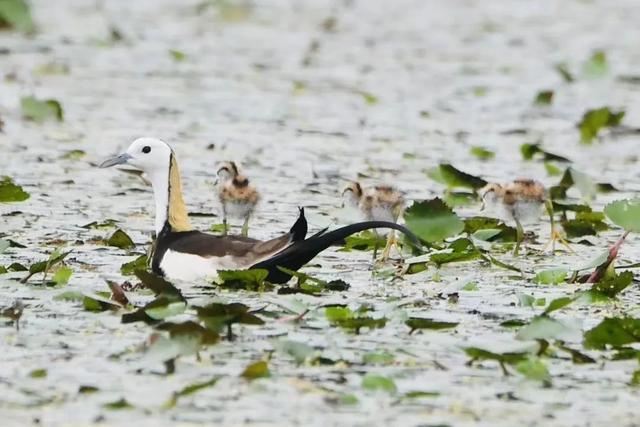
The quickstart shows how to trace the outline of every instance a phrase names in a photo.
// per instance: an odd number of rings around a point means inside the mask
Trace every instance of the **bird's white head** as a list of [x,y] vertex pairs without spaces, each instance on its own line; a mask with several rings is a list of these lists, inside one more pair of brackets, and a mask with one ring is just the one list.
[[237,166],[235,162],[231,161],[226,161],[218,164],[217,169],[217,182],[222,184],[226,183],[230,181],[234,178],[239,175],[239,171]]
[[102,163],[99,167],[104,168],[124,164],[130,165],[146,173],[151,177],[160,174],[166,174],[170,167],[172,151],[171,147],[166,143],[156,138],[144,137],[134,140],[125,153],[109,159]]

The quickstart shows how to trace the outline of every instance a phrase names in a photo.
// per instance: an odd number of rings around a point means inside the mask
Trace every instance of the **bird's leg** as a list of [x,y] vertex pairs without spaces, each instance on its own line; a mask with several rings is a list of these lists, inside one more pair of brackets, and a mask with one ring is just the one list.
[[242,236],[244,237],[248,237],[249,223],[249,215],[247,215],[244,220],[241,231]]
[[383,262],[386,262],[389,258],[392,247],[396,245],[396,241],[395,234],[393,230],[391,230],[388,234],[385,248],[383,252],[382,259]]
[[228,233],[228,231],[227,214],[226,207],[223,203],[222,209],[223,221],[223,228],[222,233],[225,237]]
[[524,237],[524,231],[522,226],[518,218],[514,216],[514,218],[516,225],[516,245],[513,252],[513,255],[516,256],[519,254],[519,249]]
[[547,212],[549,216],[550,224],[550,239],[544,246],[542,250],[544,253],[548,247],[551,243],[551,249],[553,255],[556,249],[556,241],[565,247],[569,252],[574,253],[573,249],[570,246],[559,230],[555,226],[555,222],[554,211],[552,203],[549,199],[545,203],[545,207]]

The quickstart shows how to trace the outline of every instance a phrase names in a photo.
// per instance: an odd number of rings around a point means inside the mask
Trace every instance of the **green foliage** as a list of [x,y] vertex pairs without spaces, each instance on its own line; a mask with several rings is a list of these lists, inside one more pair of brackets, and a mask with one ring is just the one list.
[[21,108],[23,117],[29,120],[40,123],[50,119],[54,119],[58,121],[64,121],[64,114],[62,106],[58,101],[53,99],[40,100],[30,96],[21,98]]
[[445,185],[449,188],[466,188],[474,190],[478,190],[487,184],[487,181],[481,178],[461,171],[449,164],[441,164],[438,166],[426,171],[427,176],[428,176],[435,181]]
[[615,348],[630,344],[640,342],[640,319],[628,317],[619,318],[606,318],[599,324],[584,334],[584,345],[586,348],[599,349],[604,350],[608,345]]
[[550,381],[550,375],[548,369],[543,361],[536,357],[530,357],[526,359],[521,361],[516,364],[516,370],[527,378],[531,380],[537,381],[546,382]]
[[571,162],[568,158],[545,151],[540,143],[525,143],[520,146],[520,151],[524,160],[531,160],[535,158],[538,158],[546,162],[554,161],[563,163],[566,162]]
[[218,271],[218,277],[220,280],[219,286],[224,288],[237,290],[242,289],[252,291],[262,291],[272,289],[272,286],[265,281],[269,273],[267,269],[251,269],[247,270],[224,270]]
[[362,380],[362,388],[366,390],[373,391],[384,391],[391,394],[395,394],[397,391],[397,387],[394,381],[390,378],[381,375],[371,374],[366,374]]
[[268,368],[268,365],[266,361],[260,360],[262,361],[255,362],[247,366],[240,375],[242,377],[248,380],[253,380],[255,379],[268,377],[270,376],[270,372]]
[[122,264],[120,270],[122,275],[133,275],[136,270],[143,270],[147,267],[148,261],[147,256],[148,255],[144,254],[139,256],[133,260],[129,262]]
[[610,276],[606,276],[600,281],[592,286],[589,292],[605,296],[608,298],[616,298],[618,294],[632,284],[633,280],[633,273],[630,271],[625,271],[618,275]]
[[179,50],[173,49],[169,49],[169,54],[173,60],[177,62],[181,62],[185,60],[188,56],[183,52]]
[[372,251],[376,249],[383,248],[386,244],[386,239],[385,237],[370,230],[364,230],[366,231],[349,236],[345,240],[345,244],[343,248],[344,251],[355,250],[368,251]]
[[250,325],[263,325],[264,321],[253,313],[249,312],[249,307],[240,303],[232,303],[228,304],[220,303],[212,303],[202,307],[196,307],[198,318],[204,322],[207,328],[216,331],[222,331],[226,326],[227,330],[227,338],[230,342],[233,338],[231,327],[236,323]]
[[604,212],[607,217],[615,224],[623,228],[628,231],[636,232],[640,231],[640,199],[635,199],[631,200],[621,200],[610,203],[605,207]]
[[29,33],[34,31],[35,27],[34,23],[32,19],[29,4],[24,0],[0,0],[0,29],[9,27],[19,31]]
[[555,66],[555,70],[559,73],[563,80],[567,83],[571,83],[575,81],[575,79],[573,75],[569,69],[567,64],[563,63],[560,63]]
[[598,50],[593,52],[590,58],[584,63],[583,68],[583,72],[585,76],[592,78],[600,77],[604,75],[608,72],[608,66],[607,61],[606,54],[603,50]]
[[537,93],[534,102],[535,105],[544,106],[551,105],[554,95],[554,91],[552,90],[544,90]]
[[47,275],[51,268],[60,263],[71,253],[71,251],[65,252],[61,252],[58,250],[54,250],[46,261],[40,261],[33,264],[28,267],[29,274],[20,281],[25,284],[32,276],[36,274],[43,273],[43,283],[45,280]]
[[539,271],[534,278],[534,282],[540,284],[556,284],[563,283],[567,278],[569,271],[564,268],[553,268],[555,269],[550,269]]
[[26,200],[30,197],[29,193],[25,192],[21,186],[14,184],[11,178],[5,175],[0,181],[0,203],[9,202],[18,202]]
[[477,158],[481,160],[489,160],[495,157],[495,153],[492,151],[487,149],[480,146],[474,146],[470,148],[470,153]]
[[109,238],[107,241],[107,245],[115,247],[122,249],[130,249],[135,247],[135,244],[131,238],[121,229],[117,229]]
[[366,315],[365,312],[358,311],[354,312],[347,307],[331,306],[325,308],[325,315],[327,319],[333,325],[339,326],[345,329],[352,330],[358,335],[363,327],[371,329],[382,328],[386,325],[387,320],[385,317],[375,318]]
[[182,397],[188,396],[196,393],[206,388],[214,386],[218,381],[220,377],[215,377],[211,379],[203,382],[191,384],[184,387],[178,391],[173,393],[171,397],[163,406],[166,409],[170,409],[176,406],[178,400]]
[[58,286],[67,284],[73,272],[74,271],[70,268],[66,266],[61,266],[55,273],[52,278],[52,281]]
[[438,321],[426,318],[411,317],[404,322],[410,329],[410,334],[416,330],[421,329],[441,330],[454,328],[460,323],[456,322],[450,322]]
[[581,120],[577,125],[580,131],[581,141],[582,143],[589,144],[596,138],[601,130],[606,128],[619,126],[625,114],[623,110],[615,112],[608,107],[601,107],[601,108],[589,110],[585,112]]
[[422,240],[431,243],[439,242],[448,237],[455,236],[464,230],[464,223],[439,197],[431,200],[419,202],[415,202],[406,211],[404,216],[407,227]]

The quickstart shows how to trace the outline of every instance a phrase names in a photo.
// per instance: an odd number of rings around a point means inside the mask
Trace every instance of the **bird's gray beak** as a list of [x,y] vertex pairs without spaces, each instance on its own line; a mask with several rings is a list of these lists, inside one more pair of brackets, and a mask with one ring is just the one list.
[[111,167],[116,165],[125,164],[132,158],[129,154],[125,153],[124,153],[114,157],[106,160],[98,167],[103,168]]

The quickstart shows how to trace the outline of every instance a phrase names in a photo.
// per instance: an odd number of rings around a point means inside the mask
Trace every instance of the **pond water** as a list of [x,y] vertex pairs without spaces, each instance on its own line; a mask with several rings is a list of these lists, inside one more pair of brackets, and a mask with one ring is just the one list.
[[[306,207],[313,231],[323,227],[340,204],[339,191],[346,179],[392,183],[414,200],[441,195],[445,188],[427,177],[424,170],[444,162],[489,180],[504,181],[526,175],[552,186],[560,177],[547,175],[543,162],[521,160],[520,144],[540,141],[546,150],[571,158],[573,167],[621,190],[597,196],[592,205],[599,210],[608,202],[640,192],[637,133],[607,134],[590,146],[582,145],[575,125],[587,109],[605,106],[626,111],[625,125],[639,127],[640,8],[636,0],[581,0],[524,2],[455,0],[341,1],[213,1],[201,8],[198,1],[113,1],[31,0],[38,33],[29,37],[10,31],[0,32],[0,116],[5,124],[0,137],[0,175],[9,175],[32,196],[26,202],[0,205],[0,232],[25,246],[0,253],[0,265],[41,261],[58,245],[73,250],[65,262],[74,272],[66,287],[43,286],[36,275],[27,285],[18,281],[25,273],[0,274],[0,306],[20,299],[25,305],[19,332],[8,323],[0,326],[0,414],[4,425],[154,425],[362,425],[463,426],[638,425],[640,389],[628,385],[639,361],[611,361],[609,352],[587,352],[597,363],[575,364],[565,352],[543,358],[550,375],[550,385],[527,379],[510,368],[507,376],[494,360],[469,364],[463,347],[478,346],[498,352],[536,346],[536,341],[517,341],[515,330],[499,326],[505,319],[529,320],[543,308],[518,306],[518,293],[549,300],[572,294],[586,285],[535,285],[530,278],[472,260],[396,279],[372,274],[370,252],[327,250],[304,270],[324,280],[340,278],[351,284],[349,291],[312,296],[222,290],[205,283],[181,285],[189,299],[239,302],[264,311],[265,326],[235,326],[236,337],[177,360],[174,373],[166,376],[164,364],[149,359],[143,348],[155,330],[144,323],[121,324],[121,312],[87,312],[80,303],[53,299],[66,290],[107,291],[106,280],[125,282],[119,267],[138,256],[100,243],[114,229],[85,229],[84,224],[112,219],[134,239],[137,254],[146,251],[154,224],[151,190],[137,177],[95,167],[105,158],[123,150],[139,135],[157,136],[171,143],[180,162],[187,205],[192,212],[216,213],[215,164],[222,160],[238,160],[263,195],[250,232],[253,237],[269,238],[289,229],[300,205]],[[296,299],[316,308],[325,304],[372,305],[376,315],[389,318],[386,327],[356,334],[329,325],[322,309],[314,310],[300,324],[282,320],[292,314],[281,307]],[[610,316],[640,316],[640,292],[635,282],[615,303],[570,307],[553,314],[579,333],[566,337],[567,346],[581,350],[582,332]],[[531,273],[544,268],[582,265],[615,241],[621,232],[613,229],[588,239],[594,246],[573,244],[574,253],[512,257],[497,251],[496,256]],[[29,95],[61,102],[65,121],[36,123],[22,119],[20,99]],[[284,339],[304,343],[335,363],[298,365],[279,348]],[[404,322],[408,315],[460,323],[453,329],[410,332]],[[600,77],[586,76],[582,66],[596,49],[606,52],[608,71]],[[163,406],[175,391],[220,376],[217,384],[180,399],[172,409]],[[269,358],[270,377],[249,381],[238,376],[249,363]],[[622,248],[620,264],[640,261],[640,240],[632,234]],[[376,374],[392,380],[397,391],[368,391],[361,383]],[[551,107],[533,107],[533,99],[540,90],[555,90]],[[495,158],[481,162],[469,152],[476,145],[495,151]],[[376,364],[362,362],[371,352],[393,354],[390,363]],[[566,84],[554,66],[565,62],[577,80]],[[199,215],[193,223],[203,231],[221,219]],[[543,243],[548,236],[548,222],[531,228]],[[479,214],[479,204],[456,209],[461,217]],[[128,293],[137,305],[152,299],[147,292]],[[113,410],[107,405],[123,398],[131,407]],[[434,393],[412,399],[406,394],[413,391]],[[30,373],[45,368],[47,376],[35,378]],[[457,302],[445,296],[457,292]],[[66,155],[80,149],[85,155]]]

